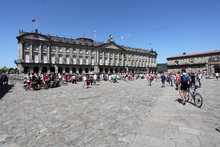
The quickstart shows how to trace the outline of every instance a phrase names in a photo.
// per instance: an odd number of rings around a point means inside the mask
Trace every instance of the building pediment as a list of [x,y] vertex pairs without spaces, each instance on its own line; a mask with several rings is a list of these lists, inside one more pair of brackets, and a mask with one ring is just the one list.
[[107,45],[106,44],[105,48],[112,49],[121,50],[118,46],[111,44]]
[[99,48],[108,49],[116,50],[120,51],[125,50],[123,48],[113,42],[109,43],[107,43],[100,46]]
[[20,36],[16,37],[21,40],[22,39],[31,39],[36,40],[49,41],[49,38],[46,36],[36,33],[27,33],[29,34],[24,34]]

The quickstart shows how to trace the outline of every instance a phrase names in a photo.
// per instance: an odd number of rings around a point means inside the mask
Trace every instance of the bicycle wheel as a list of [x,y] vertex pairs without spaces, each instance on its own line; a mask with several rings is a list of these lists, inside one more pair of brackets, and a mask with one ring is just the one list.
[[200,109],[203,103],[203,99],[202,96],[198,93],[196,93],[194,97],[194,102],[195,106],[199,107]]

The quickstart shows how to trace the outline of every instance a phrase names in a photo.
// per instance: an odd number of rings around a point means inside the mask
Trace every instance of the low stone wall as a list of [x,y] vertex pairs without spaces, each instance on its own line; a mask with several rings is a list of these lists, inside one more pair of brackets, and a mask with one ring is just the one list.
[[13,84],[20,83],[24,80],[25,75],[23,74],[9,74],[8,76],[9,80],[9,84]]

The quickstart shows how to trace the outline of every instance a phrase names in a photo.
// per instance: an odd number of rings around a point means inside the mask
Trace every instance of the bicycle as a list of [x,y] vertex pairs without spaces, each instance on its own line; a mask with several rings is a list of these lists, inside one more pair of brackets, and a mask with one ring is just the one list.
[[[201,93],[200,95],[197,91],[197,88],[200,87],[196,85],[193,87],[188,89],[188,93],[186,101],[189,102],[191,96],[191,101],[193,98],[193,104],[199,108],[201,108],[201,107],[203,104],[203,99],[201,95]],[[192,104],[192,101],[191,102]]]

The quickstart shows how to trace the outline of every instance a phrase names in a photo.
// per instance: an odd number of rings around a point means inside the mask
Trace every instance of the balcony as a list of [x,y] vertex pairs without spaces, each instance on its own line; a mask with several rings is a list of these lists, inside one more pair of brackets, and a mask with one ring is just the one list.
[[24,63],[24,60],[20,59],[16,59],[18,60],[14,60],[14,62],[15,64]]

